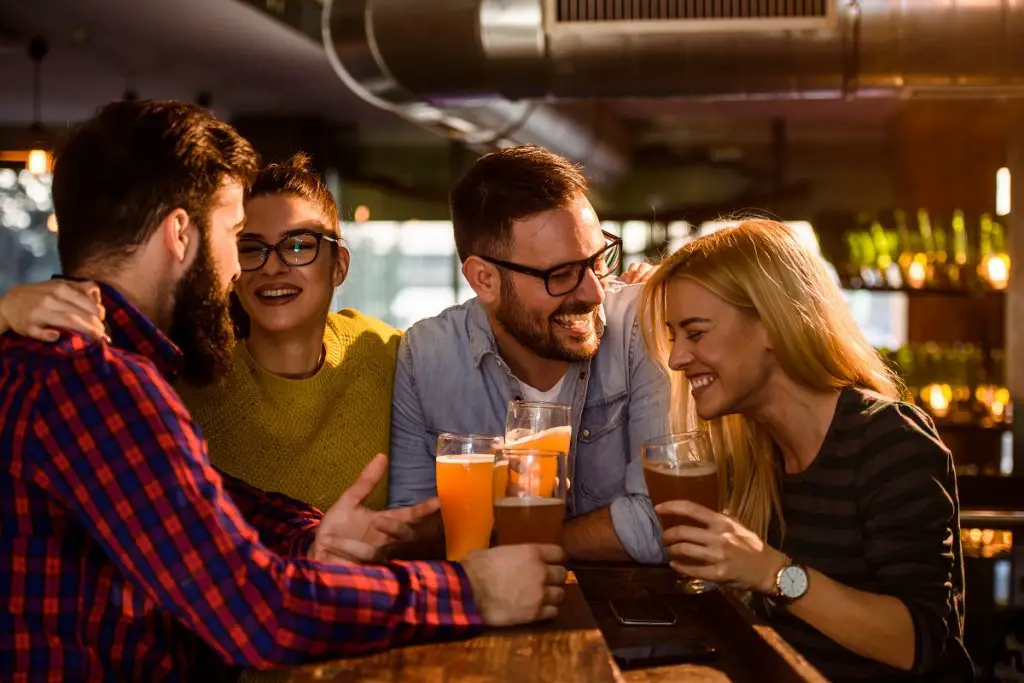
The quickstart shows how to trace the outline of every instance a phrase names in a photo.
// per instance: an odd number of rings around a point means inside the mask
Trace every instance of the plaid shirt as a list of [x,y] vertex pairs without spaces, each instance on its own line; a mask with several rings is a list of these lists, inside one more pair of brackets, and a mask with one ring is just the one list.
[[185,681],[204,641],[228,663],[265,667],[380,649],[405,641],[459,637],[478,630],[481,623],[466,575],[458,564],[413,562],[370,567],[317,564],[303,559],[285,560],[279,555],[306,552],[321,513],[284,496],[265,493],[219,475],[209,464],[205,442],[169,382],[181,360],[179,351],[158,329],[111,288],[102,289],[112,343],[93,342],[72,334],[51,345],[8,334],[0,337],[0,679],[18,681]]

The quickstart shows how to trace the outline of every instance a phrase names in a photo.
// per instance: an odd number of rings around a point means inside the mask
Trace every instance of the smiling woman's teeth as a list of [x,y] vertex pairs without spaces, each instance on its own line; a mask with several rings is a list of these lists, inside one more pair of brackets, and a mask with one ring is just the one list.
[[699,389],[709,385],[715,381],[717,377],[713,375],[702,375],[690,380],[691,387],[694,389]]
[[288,288],[281,288],[283,289],[278,289],[262,291],[257,295],[263,298],[274,298],[295,295],[299,293],[298,289]]

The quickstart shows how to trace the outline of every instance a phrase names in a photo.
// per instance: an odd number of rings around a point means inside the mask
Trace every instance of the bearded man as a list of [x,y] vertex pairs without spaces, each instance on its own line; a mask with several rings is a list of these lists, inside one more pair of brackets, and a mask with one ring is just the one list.
[[[621,239],[604,231],[589,200],[587,182],[580,170],[565,159],[534,146],[508,148],[480,158],[451,191],[450,208],[462,271],[477,297],[411,327],[401,341],[393,395],[389,503],[392,507],[412,504],[436,495],[435,448],[439,432],[504,434],[508,401],[515,399],[569,404],[572,409],[572,478],[562,539],[571,559],[663,561],[659,525],[646,491],[639,452],[641,443],[667,432],[668,380],[647,353],[636,319],[638,286],[623,286],[612,278],[621,260]],[[436,516],[430,532],[436,550],[442,532]]]

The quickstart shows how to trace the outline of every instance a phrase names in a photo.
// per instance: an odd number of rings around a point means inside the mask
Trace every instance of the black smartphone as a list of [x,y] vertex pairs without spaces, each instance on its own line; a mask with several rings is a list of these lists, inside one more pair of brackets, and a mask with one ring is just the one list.
[[621,670],[662,666],[685,663],[695,663],[713,661],[717,656],[717,652],[714,648],[699,642],[683,642],[679,643],[617,648],[612,650],[612,657]]
[[612,612],[619,623],[625,626],[672,626],[676,624],[678,619],[677,615],[667,603],[663,601],[645,599],[634,600],[610,600],[609,605]]

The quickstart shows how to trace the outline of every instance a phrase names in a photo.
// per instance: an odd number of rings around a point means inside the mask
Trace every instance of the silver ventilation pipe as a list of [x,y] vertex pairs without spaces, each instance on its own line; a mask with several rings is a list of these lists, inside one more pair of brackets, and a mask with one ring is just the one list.
[[[366,45],[362,52],[335,33],[337,60],[360,88],[395,106],[415,109],[417,103],[445,113],[446,105],[499,97],[559,102],[569,99],[622,98],[751,99],[869,97],[991,98],[1024,96],[1024,4],[1015,0],[370,0],[337,2],[360,6],[358,36]],[[343,12],[330,13],[336,26],[344,23]]]
[[[592,106],[580,116],[571,116],[540,98],[528,99],[488,84],[501,82],[503,66],[494,60],[495,55],[518,71],[524,67],[531,77],[542,78],[542,70],[530,71],[530,66],[544,64],[546,44],[539,7],[525,13],[503,10],[503,3],[472,0],[325,0],[322,18],[323,39],[328,57],[339,78],[360,97],[375,105],[444,136],[458,138],[469,147],[482,152],[520,144],[538,144],[583,165],[588,176],[596,183],[613,183],[628,170],[626,135],[620,124]],[[433,69],[427,89],[409,85],[401,67],[422,59],[430,62]],[[462,83],[456,88],[445,87],[446,77]]]

